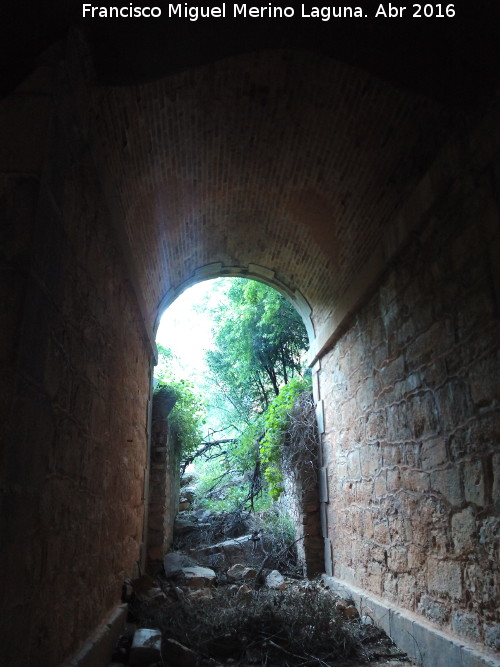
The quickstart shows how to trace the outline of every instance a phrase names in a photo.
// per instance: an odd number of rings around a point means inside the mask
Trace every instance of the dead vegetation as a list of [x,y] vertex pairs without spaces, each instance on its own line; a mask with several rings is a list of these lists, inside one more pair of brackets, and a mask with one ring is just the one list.
[[[222,585],[211,590],[210,596],[202,597],[180,594],[164,580],[160,585],[168,594],[168,601],[160,605],[153,601],[131,604],[131,610],[139,627],[145,626],[159,628],[162,633],[162,663],[164,667],[186,665],[197,667],[231,664],[235,667],[255,666],[266,667],[318,666],[327,667],[367,664],[381,658],[399,661],[406,658],[385,634],[375,626],[369,617],[360,618],[351,602],[341,600],[332,594],[318,581],[289,582],[283,590],[255,589],[251,586],[234,586]],[[171,650],[173,645],[179,645],[186,649],[181,662],[172,661]]]
[[328,664],[333,661],[354,655],[359,649],[358,642],[352,632],[347,629],[340,614],[332,604],[332,598],[326,594],[318,594],[316,587],[298,587],[280,591],[261,590],[238,593],[230,589],[224,589],[214,592],[212,599],[198,601],[191,603],[182,601],[163,611],[158,622],[163,634],[188,646],[200,656],[221,661],[231,658],[244,664],[267,665],[300,665]]
[[318,462],[319,440],[317,429],[317,421],[312,393],[304,392],[297,397],[290,415],[287,433],[283,448],[282,469],[285,476],[294,477],[299,470],[302,483],[305,488],[316,488],[318,481]]

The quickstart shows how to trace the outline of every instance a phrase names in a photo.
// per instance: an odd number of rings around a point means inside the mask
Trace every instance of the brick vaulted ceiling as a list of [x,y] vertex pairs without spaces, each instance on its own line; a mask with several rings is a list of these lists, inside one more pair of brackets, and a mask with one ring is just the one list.
[[[415,22],[354,25],[346,22],[328,25],[256,23],[250,33],[237,25],[179,23],[175,26],[157,23],[81,24],[93,65],[92,85],[77,105],[88,131],[88,139],[123,236],[142,298],[148,327],[152,327],[166,294],[188,281],[200,267],[219,262],[223,267],[262,266],[291,291],[299,290],[311,306],[315,327],[320,328],[368,261],[383,230],[418,183],[458,122],[485,107],[497,84],[496,37],[488,12],[496,16],[494,3],[484,0],[474,5],[462,2],[457,22],[417,26]],[[18,58],[12,77],[29,67],[29,59],[68,29],[76,4],[50,2],[55,22],[17,23],[24,55]],[[3,47],[16,54],[16,41],[11,39]]]
[[245,267],[253,262],[275,272],[276,278],[291,290],[298,289],[313,307],[315,321],[324,317],[368,259],[384,225],[415,186],[440,143],[449,115],[436,103],[377,81],[361,71],[309,52],[265,51],[232,57],[145,84],[118,87],[100,86],[93,90],[93,138],[99,162],[105,162],[113,193],[121,203],[124,226],[149,315],[153,320],[166,291],[183,283],[200,267],[217,261],[228,267]]

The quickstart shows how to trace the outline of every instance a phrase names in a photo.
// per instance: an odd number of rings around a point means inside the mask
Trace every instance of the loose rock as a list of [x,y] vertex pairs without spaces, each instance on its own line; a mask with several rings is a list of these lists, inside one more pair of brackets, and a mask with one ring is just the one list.
[[196,488],[193,486],[187,486],[182,489],[181,496],[182,499],[186,499],[189,503],[192,503],[196,494]]
[[282,574],[277,570],[272,570],[266,577],[265,582],[267,587],[272,589],[283,590],[286,588],[285,580]]
[[181,573],[183,567],[195,567],[199,564],[195,560],[184,554],[176,552],[170,552],[165,555],[163,561],[165,575],[168,579]]
[[256,577],[257,571],[253,568],[240,564],[234,564],[227,572],[228,578],[234,581],[248,580]]
[[205,588],[213,584],[215,581],[216,576],[214,571],[209,568],[198,566],[191,567],[186,567],[182,568],[182,573],[190,589],[198,589]]
[[158,630],[144,628],[136,631],[130,652],[129,661],[131,667],[142,667],[161,660],[161,632]]

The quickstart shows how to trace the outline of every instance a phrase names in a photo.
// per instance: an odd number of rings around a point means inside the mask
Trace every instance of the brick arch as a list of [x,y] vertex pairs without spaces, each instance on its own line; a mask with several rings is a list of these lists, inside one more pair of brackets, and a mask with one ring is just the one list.
[[324,342],[351,300],[347,292],[373,257],[382,266],[395,239],[381,239],[385,224],[400,203],[401,192],[411,192],[443,138],[440,133],[450,117],[438,104],[377,79],[356,68],[313,53],[276,50],[233,56],[140,85],[120,87],[104,86],[90,89],[92,146],[97,163],[107,166],[107,184],[114,200],[120,201],[121,232],[137,277],[137,290],[144,302],[143,319],[152,330],[161,308],[203,266],[219,265],[247,270],[250,265],[262,266],[273,273],[277,286],[282,285],[293,295],[298,291],[312,308],[309,317],[316,336]]
[[159,308],[159,313],[154,325],[155,335],[162,316],[166,309],[186,290],[194,285],[204,281],[222,277],[240,277],[258,281],[275,289],[289,300],[301,317],[308,335],[309,345],[315,339],[314,326],[311,316],[312,309],[309,303],[298,289],[292,289],[277,279],[274,271],[262,266],[250,263],[246,266],[225,266],[220,261],[200,267],[186,280],[176,288],[171,288],[163,298]]

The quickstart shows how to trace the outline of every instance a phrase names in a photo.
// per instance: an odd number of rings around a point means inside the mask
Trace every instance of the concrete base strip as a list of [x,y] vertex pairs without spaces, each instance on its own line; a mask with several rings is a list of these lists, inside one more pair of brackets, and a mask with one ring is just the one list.
[[344,599],[352,599],[361,615],[369,615],[378,627],[382,628],[396,644],[402,650],[421,667],[500,667],[500,660],[481,652],[478,648],[463,643],[459,640],[438,630],[424,620],[412,613],[375,597],[368,593],[334,577],[323,575],[323,580],[327,588]]
[[113,648],[118,640],[126,622],[127,614],[127,604],[121,604],[113,609],[107,620],[100,625],[94,633],[83,645],[73,657],[63,663],[60,667],[106,667],[111,661]]

